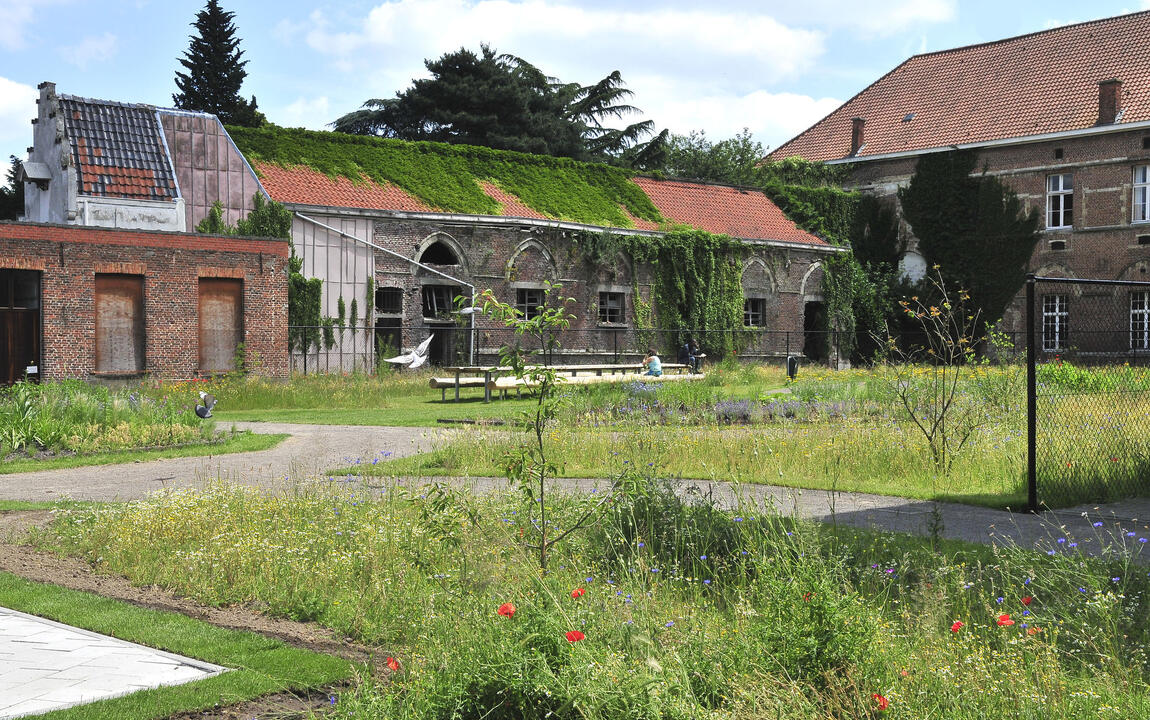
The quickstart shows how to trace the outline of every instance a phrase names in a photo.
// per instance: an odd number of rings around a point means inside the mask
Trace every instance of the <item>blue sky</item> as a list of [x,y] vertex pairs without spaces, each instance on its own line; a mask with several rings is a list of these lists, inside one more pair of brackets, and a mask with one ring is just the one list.
[[[618,68],[635,95],[633,101],[658,127],[681,133],[703,129],[712,140],[728,138],[746,126],[763,145],[775,148],[913,54],[988,41],[1071,23],[1150,9],[1150,0],[1045,1],[936,0],[732,2],[581,0],[345,0],[341,2],[222,0],[220,5],[233,12],[248,64],[244,95],[255,95],[268,118],[279,125],[317,129],[371,97],[389,97],[426,73],[422,61],[465,46],[474,50],[484,41],[497,50],[518,55],[564,81],[590,84]],[[81,0],[0,0],[0,158],[23,157],[30,142],[38,83],[53,80],[59,92],[95,98],[170,106],[175,74],[202,0],[129,0],[105,3]]]

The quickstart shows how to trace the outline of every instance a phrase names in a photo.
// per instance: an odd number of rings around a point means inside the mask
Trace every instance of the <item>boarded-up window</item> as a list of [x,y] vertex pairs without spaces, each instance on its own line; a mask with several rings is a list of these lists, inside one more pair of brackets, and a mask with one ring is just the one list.
[[144,277],[139,275],[95,274],[95,368],[96,372],[139,372],[145,370],[145,332],[143,299]]
[[239,279],[199,278],[199,370],[210,372],[223,372],[235,370],[237,351],[243,340],[243,281]]

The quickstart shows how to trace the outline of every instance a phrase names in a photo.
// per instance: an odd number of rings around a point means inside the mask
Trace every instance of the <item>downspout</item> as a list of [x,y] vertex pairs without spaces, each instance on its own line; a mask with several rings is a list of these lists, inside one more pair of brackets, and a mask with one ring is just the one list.
[[[471,292],[471,307],[474,308],[476,296],[476,290],[473,284],[463,281],[389,249],[377,245],[367,240],[359,238],[297,212],[293,212],[295,216],[305,221],[346,238],[362,244],[402,260],[421,269],[469,288]],[[475,326],[474,309],[467,313],[470,317],[469,364],[474,366],[475,342]]]

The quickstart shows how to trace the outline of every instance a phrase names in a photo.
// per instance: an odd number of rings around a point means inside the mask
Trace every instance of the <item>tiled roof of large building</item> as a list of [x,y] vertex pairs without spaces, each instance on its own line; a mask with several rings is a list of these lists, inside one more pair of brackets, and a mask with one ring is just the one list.
[[637,177],[635,181],[651,199],[662,215],[674,223],[687,225],[718,234],[724,234],[743,239],[767,239],[810,244],[827,244],[823,240],[797,227],[762,191],[721,185]]
[[767,155],[770,160],[799,155],[809,160],[843,159],[851,154],[852,119],[864,118],[864,144],[855,156],[863,157],[1091,128],[1099,122],[1099,82],[1119,79],[1122,111],[1116,121],[1118,125],[1150,121],[1150,12],[1141,12],[1073,25],[997,41],[911,57],[804,132]]
[[342,176],[330,177],[311,168],[300,166],[285,168],[275,165],[256,161],[251,164],[260,176],[263,187],[275,201],[286,203],[321,206],[368,209],[381,209],[407,211],[429,211],[433,209],[394,185],[376,183],[365,177],[355,183]]
[[70,142],[77,173],[79,194],[86,195],[151,200],[170,200],[177,196],[175,180],[154,108],[147,106],[95,100],[61,94],[60,101],[67,137]]

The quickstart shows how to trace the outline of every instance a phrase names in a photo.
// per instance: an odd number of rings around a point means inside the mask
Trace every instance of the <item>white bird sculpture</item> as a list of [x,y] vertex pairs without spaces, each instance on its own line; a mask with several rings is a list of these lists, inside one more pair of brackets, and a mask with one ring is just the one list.
[[420,367],[428,361],[428,350],[434,334],[434,332],[426,339],[411,351],[392,358],[388,358],[384,360],[386,362],[405,366],[412,370]]
[[200,398],[204,405],[197,404],[195,407],[195,412],[197,416],[203,419],[212,418],[211,412],[217,401],[214,395],[207,393],[203,391],[199,391]]

